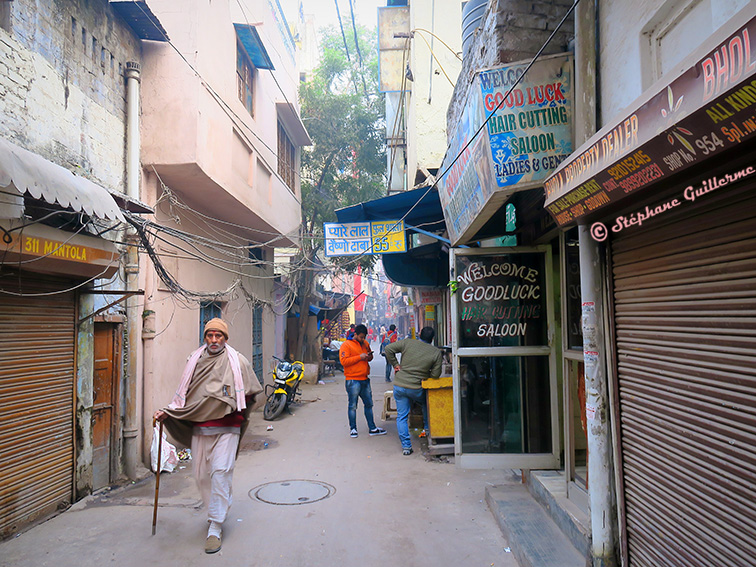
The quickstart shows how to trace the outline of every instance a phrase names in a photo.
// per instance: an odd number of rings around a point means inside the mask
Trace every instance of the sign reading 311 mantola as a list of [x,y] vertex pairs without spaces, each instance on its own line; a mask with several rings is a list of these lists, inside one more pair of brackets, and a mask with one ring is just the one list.
[[350,223],[324,223],[325,247],[326,257],[368,254],[379,254],[400,253],[406,251],[406,242],[404,222],[396,220],[389,221]]

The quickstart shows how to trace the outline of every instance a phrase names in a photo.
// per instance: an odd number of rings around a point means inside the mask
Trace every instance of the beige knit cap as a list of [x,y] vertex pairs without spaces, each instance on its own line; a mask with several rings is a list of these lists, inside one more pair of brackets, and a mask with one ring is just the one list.
[[207,335],[207,332],[211,330],[221,332],[225,337],[227,341],[229,339],[229,335],[228,326],[222,319],[218,318],[213,318],[206,323],[204,330],[203,336]]

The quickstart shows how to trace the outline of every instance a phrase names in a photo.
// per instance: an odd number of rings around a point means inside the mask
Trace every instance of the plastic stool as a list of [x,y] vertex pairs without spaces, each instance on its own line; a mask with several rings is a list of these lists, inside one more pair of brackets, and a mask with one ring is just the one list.
[[393,397],[393,389],[388,391],[384,392],[384,402],[382,412],[382,420],[385,421],[393,416],[396,417],[397,411],[394,398]]

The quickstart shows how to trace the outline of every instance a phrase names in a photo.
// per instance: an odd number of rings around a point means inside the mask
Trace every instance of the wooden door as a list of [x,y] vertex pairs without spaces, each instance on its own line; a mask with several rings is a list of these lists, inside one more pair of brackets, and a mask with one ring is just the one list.
[[116,337],[117,325],[108,323],[95,323],[94,328],[94,371],[92,425],[93,449],[93,488],[97,489],[107,485],[111,482],[112,456],[118,385],[118,374],[119,363],[118,348],[119,342]]

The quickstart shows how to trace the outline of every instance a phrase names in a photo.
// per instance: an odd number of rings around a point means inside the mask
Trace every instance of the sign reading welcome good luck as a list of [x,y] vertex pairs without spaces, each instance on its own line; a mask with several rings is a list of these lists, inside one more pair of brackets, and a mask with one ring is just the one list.
[[491,256],[457,256],[456,269],[458,318],[460,347],[540,346],[547,344],[547,322],[544,254],[539,253],[520,253]]

